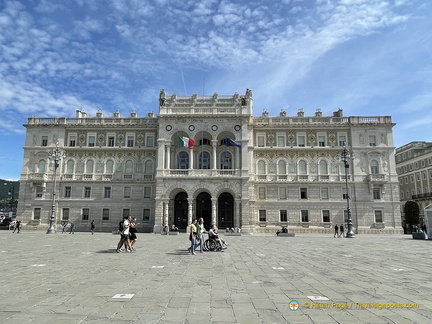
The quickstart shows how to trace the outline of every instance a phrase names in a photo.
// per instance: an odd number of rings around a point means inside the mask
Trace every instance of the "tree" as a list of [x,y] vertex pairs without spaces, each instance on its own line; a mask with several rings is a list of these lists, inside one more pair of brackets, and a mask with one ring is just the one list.
[[413,201],[407,201],[404,206],[404,210],[405,220],[406,224],[410,225],[411,229],[413,225],[418,225],[420,220],[420,211],[419,207],[417,203]]

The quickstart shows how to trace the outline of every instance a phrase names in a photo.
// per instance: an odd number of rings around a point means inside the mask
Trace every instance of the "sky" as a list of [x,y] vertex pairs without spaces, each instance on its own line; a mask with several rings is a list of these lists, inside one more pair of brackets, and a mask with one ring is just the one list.
[[18,180],[21,172],[27,117],[75,117],[75,111],[80,108],[91,117],[101,108],[106,117],[118,109],[124,117],[134,110],[142,117],[151,111],[157,114],[160,89],[165,89],[168,95],[190,96],[194,94],[210,96],[216,92],[220,95],[244,94],[247,88],[253,91],[254,115],[259,117],[264,110],[276,117],[283,108],[289,116],[294,116],[301,107],[307,116],[312,116],[320,108],[326,117],[341,108],[346,116],[392,116],[394,144],[397,148],[412,141],[432,141],[431,131],[426,131],[432,123],[432,1],[426,0],[140,0],[30,0],[22,1],[0,0],[0,179]]

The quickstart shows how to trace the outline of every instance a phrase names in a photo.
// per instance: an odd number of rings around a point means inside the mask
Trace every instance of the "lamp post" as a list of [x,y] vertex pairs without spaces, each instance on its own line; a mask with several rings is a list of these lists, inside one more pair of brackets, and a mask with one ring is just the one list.
[[52,204],[50,220],[50,226],[46,234],[55,234],[56,232],[55,226],[56,216],[55,196],[56,196],[55,192],[56,188],[56,182],[57,168],[59,167],[59,163],[61,159],[66,157],[65,153],[63,149],[59,147],[59,143],[57,141],[56,146],[56,148],[52,151],[49,154],[49,159],[54,161],[54,177],[53,181],[52,200]]
[[349,186],[348,183],[348,172],[349,166],[348,159],[353,159],[354,157],[344,145],[344,147],[342,151],[341,159],[344,164],[345,174],[346,196],[347,205],[348,223],[346,238],[355,238],[355,234],[352,229],[352,222],[350,204]]

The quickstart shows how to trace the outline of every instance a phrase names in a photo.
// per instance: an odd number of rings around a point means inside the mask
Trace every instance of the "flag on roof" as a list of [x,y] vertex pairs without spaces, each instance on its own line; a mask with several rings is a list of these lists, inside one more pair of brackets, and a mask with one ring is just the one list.
[[184,147],[191,149],[195,148],[194,147],[194,140],[186,137],[180,136],[178,136],[178,145]]
[[238,143],[228,138],[226,138],[226,146],[233,146],[240,147],[242,146]]

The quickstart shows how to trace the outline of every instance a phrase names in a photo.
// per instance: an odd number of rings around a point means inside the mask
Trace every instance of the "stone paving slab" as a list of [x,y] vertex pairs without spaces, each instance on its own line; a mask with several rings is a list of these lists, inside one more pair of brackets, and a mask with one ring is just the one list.
[[[191,255],[186,251],[189,243],[187,234],[171,235],[139,234],[136,253],[115,253],[118,236],[107,233],[46,234],[42,232],[23,232],[19,234],[1,230],[0,235],[1,304],[0,323],[48,323],[54,321],[64,323],[307,323],[432,323],[432,286],[431,275],[432,261],[428,257],[432,248],[432,241],[414,240],[408,235],[359,235],[355,239],[335,238],[331,235],[300,234],[293,237],[281,238],[270,235],[246,235],[225,237],[230,246],[223,252],[208,252]],[[294,300],[300,305],[296,311],[290,310],[289,303]],[[419,304],[409,309],[406,304]],[[394,308],[395,304],[401,304],[403,308]]]

